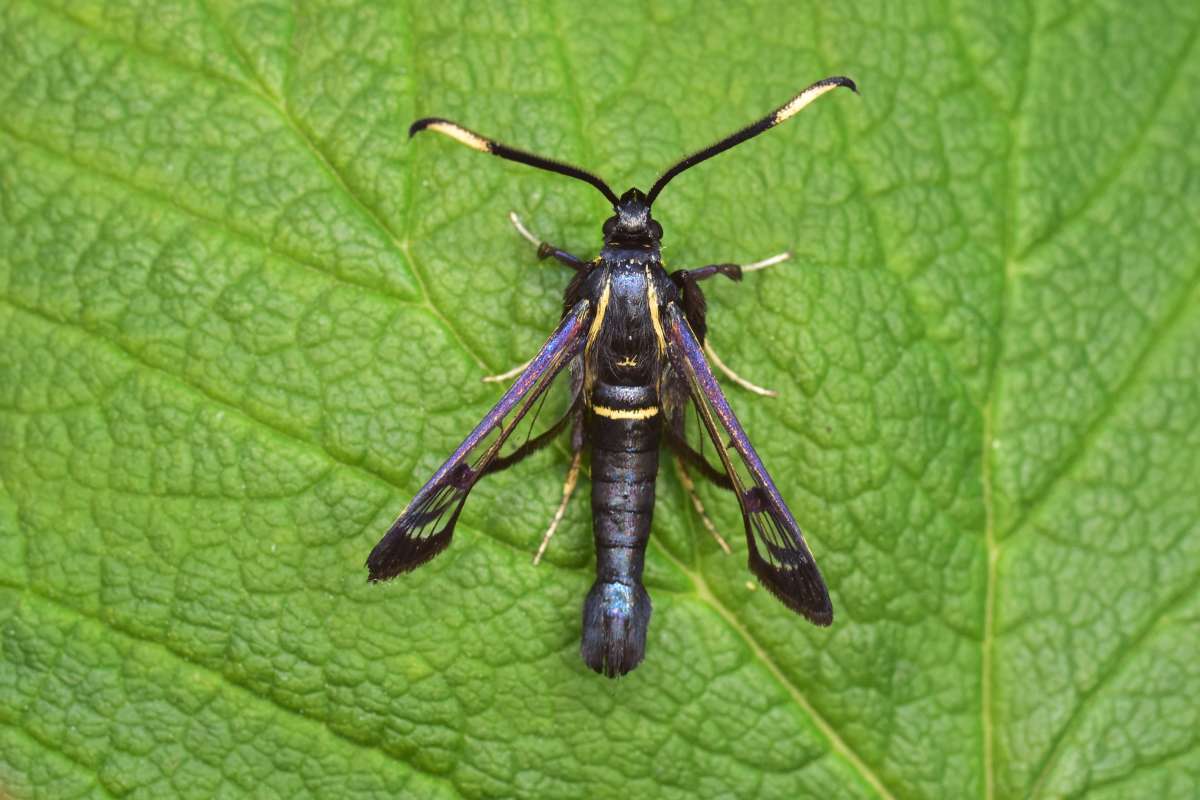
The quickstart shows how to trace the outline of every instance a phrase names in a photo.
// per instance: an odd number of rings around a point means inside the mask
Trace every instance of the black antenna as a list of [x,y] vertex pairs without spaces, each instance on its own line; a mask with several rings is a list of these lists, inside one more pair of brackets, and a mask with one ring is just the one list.
[[857,93],[856,84],[851,79],[841,76],[832,76],[819,81],[809,86],[785,104],[759,120],[704,149],[690,155],[678,162],[661,175],[647,194],[647,205],[652,205],[655,199],[667,183],[678,174],[775,126],[792,117],[821,95],[838,87],[845,87]]
[[490,153],[505,159],[514,161],[581,180],[591,184],[601,192],[615,209],[619,202],[618,198],[605,182],[597,176],[579,168],[513,148],[475,133],[449,120],[431,117],[418,120],[409,127],[410,138],[419,132],[428,129],[442,134],[478,151]]

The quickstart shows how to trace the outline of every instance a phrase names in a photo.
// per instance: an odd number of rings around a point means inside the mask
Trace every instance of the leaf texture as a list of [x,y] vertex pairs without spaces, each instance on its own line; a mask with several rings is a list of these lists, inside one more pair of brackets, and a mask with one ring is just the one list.
[[[12,2],[0,3],[0,796],[24,798],[210,796],[629,797],[1194,797],[1200,789],[1200,644],[1200,152],[1194,128],[1200,101],[1200,12],[1195,3],[882,4],[538,3]],[[730,399],[809,538],[838,609],[832,629],[810,628],[748,582],[744,550],[725,557],[704,530],[669,467],[662,475],[646,577],[655,606],[646,663],[616,684],[596,677],[578,659],[579,613],[593,569],[585,493],[571,506],[543,565],[528,564],[557,501],[568,458],[560,448],[479,485],[446,555],[387,585],[367,586],[361,561],[414,491],[500,394],[478,379],[524,361],[554,326],[567,276],[513,234],[505,215],[516,209],[536,233],[591,258],[607,209],[592,189],[432,139],[406,142],[405,126],[419,115],[443,114],[506,142],[592,168],[623,191],[828,74],[851,74],[864,94],[828,97],[781,128],[674,180],[656,206],[671,267],[753,260],[791,248],[792,263],[709,289],[711,342],[737,371],[782,393],[768,401],[730,387]],[[717,490],[702,494],[719,529],[740,530],[736,502]]]

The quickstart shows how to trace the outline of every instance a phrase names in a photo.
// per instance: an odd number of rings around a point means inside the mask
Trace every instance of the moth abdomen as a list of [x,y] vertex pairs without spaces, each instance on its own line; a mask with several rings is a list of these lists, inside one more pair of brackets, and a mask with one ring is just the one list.
[[645,551],[651,529],[662,421],[654,386],[623,386],[597,381],[593,388],[588,416],[588,439],[592,447],[592,496],[593,530],[597,561],[597,579],[589,593],[583,613],[584,634],[581,651],[585,662],[593,669],[610,677],[625,674],[642,660],[652,604],[641,582]]

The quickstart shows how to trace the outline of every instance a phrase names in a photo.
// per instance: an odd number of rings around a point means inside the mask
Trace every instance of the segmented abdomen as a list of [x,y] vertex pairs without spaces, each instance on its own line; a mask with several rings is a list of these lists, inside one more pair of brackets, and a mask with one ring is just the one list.
[[588,417],[588,438],[591,445],[593,530],[597,557],[597,578],[585,603],[582,655],[590,667],[611,677],[628,672],[643,659],[651,603],[641,581],[645,549],[651,528],[662,421],[654,386],[622,386],[598,382],[593,386]]

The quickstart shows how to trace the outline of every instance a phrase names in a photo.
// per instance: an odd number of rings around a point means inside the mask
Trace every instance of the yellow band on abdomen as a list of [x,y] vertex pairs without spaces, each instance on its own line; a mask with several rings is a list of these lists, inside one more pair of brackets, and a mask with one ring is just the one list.
[[610,419],[641,420],[651,418],[658,414],[659,410],[657,406],[653,406],[631,409],[614,409],[602,406],[593,406],[592,409],[596,414]]

